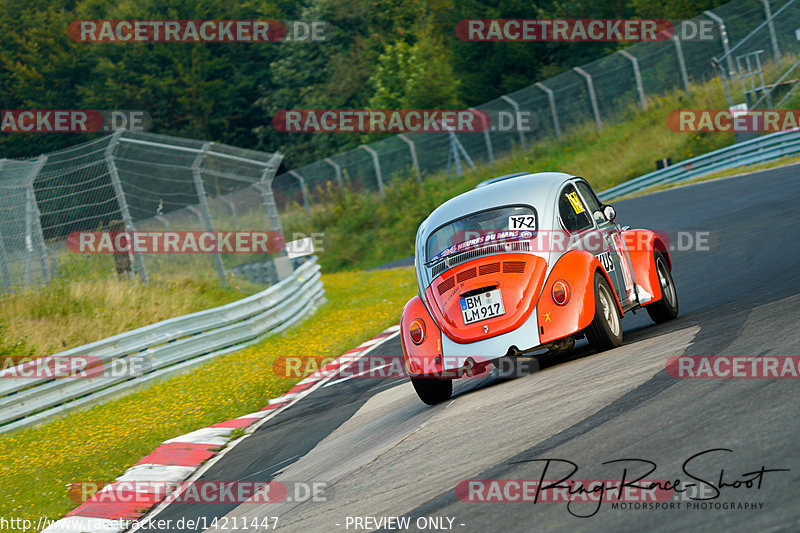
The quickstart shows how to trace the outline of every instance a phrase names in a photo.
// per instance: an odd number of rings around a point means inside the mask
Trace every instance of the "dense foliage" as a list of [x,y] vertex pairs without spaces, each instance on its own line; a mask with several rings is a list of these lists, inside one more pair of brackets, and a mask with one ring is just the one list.
[[[277,109],[342,108],[447,108],[476,105],[612,51],[617,43],[473,43],[460,41],[455,34],[455,23],[464,18],[642,17],[687,18],[722,2],[716,0],[614,0],[563,2],[556,0],[307,0],[298,3],[281,0],[246,0],[238,3],[221,0],[7,0],[0,5],[0,89],[3,109],[114,109],[145,110],[152,115],[154,132],[213,140],[244,147],[284,151],[292,168],[370,139],[358,134],[280,134],[271,126],[271,117]],[[246,19],[327,20],[336,28],[332,38],[324,42],[290,42],[257,44],[123,43],[77,43],[66,35],[70,21],[86,19]],[[87,139],[74,133],[25,134],[0,134],[0,157],[19,157],[53,150]]]

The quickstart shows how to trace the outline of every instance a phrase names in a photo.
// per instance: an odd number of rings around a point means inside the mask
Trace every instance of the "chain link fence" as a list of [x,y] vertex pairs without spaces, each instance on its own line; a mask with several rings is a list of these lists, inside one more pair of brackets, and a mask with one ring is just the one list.
[[269,259],[269,254],[83,254],[69,251],[66,236],[75,231],[192,231],[281,229],[272,189],[272,181],[282,158],[280,154],[247,150],[221,144],[140,132],[120,131],[83,144],[28,160],[0,160],[0,286],[7,291],[56,278],[81,280],[113,276],[174,279],[189,273],[198,278],[217,275],[224,285],[230,273],[245,264]]
[[[120,132],[77,146],[28,160],[0,160],[0,288],[7,290],[53,279],[79,279],[114,276],[117,257],[70,253],[64,240],[70,232],[109,229],[150,231],[171,230],[281,230],[278,212],[299,204],[308,212],[326,186],[347,186],[382,193],[393,179],[410,175],[421,181],[428,174],[443,170],[456,171],[479,162],[492,162],[501,154],[547,139],[560,139],[570,130],[589,123],[600,129],[622,120],[636,107],[646,108],[653,98],[676,90],[690,91],[690,82],[703,82],[721,75],[732,103],[745,96],[749,104],[769,103],[792,92],[798,85],[796,73],[800,48],[796,31],[800,26],[800,1],[738,0],[709,11],[675,28],[676,34],[671,40],[640,43],[478,106],[496,126],[503,115],[530,112],[529,128],[491,129],[478,133],[413,133],[392,136],[276,175],[282,155],[241,149],[220,144],[139,132]],[[175,277],[191,272],[194,277],[218,276],[224,284],[232,272],[252,277],[260,284],[274,278],[271,257],[246,254],[135,254],[128,257],[132,274],[142,279]],[[702,23],[711,28],[710,40],[685,38]]]

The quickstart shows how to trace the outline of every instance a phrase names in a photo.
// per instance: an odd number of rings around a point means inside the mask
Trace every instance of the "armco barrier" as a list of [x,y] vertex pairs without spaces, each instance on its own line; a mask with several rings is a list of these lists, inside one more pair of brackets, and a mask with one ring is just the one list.
[[783,157],[800,153],[800,129],[796,128],[766,135],[719,149],[646,174],[600,192],[598,196],[604,202],[641,191],[655,186],[680,182],[713,172],[753,164],[770,162]]
[[86,357],[104,364],[135,357],[139,367],[145,366],[140,375],[105,375],[94,377],[70,378],[65,374],[57,374],[53,377],[8,377],[20,374],[21,367],[7,368],[0,372],[0,433],[36,423],[49,416],[85,405],[159,377],[194,366],[219,355],[237,350],[269,334],[280,332],[313,311],[325,301],[318,259],[313,257],[294,271],[292,275],[272,287],[246,298],[220,307],[170,319],[49,356],[47,358]]

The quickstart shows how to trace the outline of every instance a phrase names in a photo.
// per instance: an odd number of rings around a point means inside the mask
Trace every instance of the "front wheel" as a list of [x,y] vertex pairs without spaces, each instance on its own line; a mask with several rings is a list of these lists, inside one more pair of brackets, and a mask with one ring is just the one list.
[[599,352],[617,347],[622,344],[622,330],[620,317],[612,290],[605,278],[598,271],[595,275],[594,281],[595,303],[595,313],[594,318],[586,330],[586,336],[591,346]]
[[427,405],[435,405],[451,398],[453,388],[452,379],[448,379],[431,377],[410,377],[413,386],[420,399]]
[[656,269],[663,298],[645,307],[652,320],[657,323],[661,323],[676,318],[678,311],[678,302],[677,293],[671,273],[666,259],[663,253],[656,252],[654,257]]

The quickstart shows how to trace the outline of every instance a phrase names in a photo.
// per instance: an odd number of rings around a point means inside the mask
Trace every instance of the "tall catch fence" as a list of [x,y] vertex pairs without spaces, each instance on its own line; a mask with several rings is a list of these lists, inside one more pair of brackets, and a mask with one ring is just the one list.
[[218,276],[224,285],[231,271],[241,264],[269,259],[269,254],[96,254],[76,253],[67,249],[67,235],[77,231],[148,231],[281,230],[272,190],[272,181],[282,158],[280,154],[247,150],[221,144],[140,132],[119,130],[114,134],[30,160],[0,160],[0,287],[9,290],[56,278],[83,279],[115,276],[174,279],[189,273],[196,277]]
[[[479,161],[491,163],[498,155],[550,138],[560,140],[570,129],[590,123],[600,129],[625,119],[632,108],[647,108],[655,97],[679,90],[690,92],[690,83],[707,81],[723,73],[736,99],[742,94],[744,83],[751,79],[757,80],[756,97],[777,84],[768,81],[779,79],[798,58],[800,44],[795,33],[800,26],[800,1],[738,0],[716,8],[675,27],[675,37],[665,41],[641,42],[592,62],[475,107],[488,114],[492,125],[488,131],[475,133],[409,133],[389,137],[309,164],[278,175],[275,180],[278,205],[282,210],[295,201],[308,211],[328,181],[337,186],[345,181],[355,188],[380,192],[393,180],[410,174],[421,180],[428,174],[443,170],[456,171]],[[498,128],[500,121],[518,112],[529,113],[528,127]],[[795,70],[774,89],[784,95],[797,82]],[[759,59],[765,82],[759,75],[747,74],[756,69],[756,55]],[[720,71],[713,59],[728,65],[728,56],[733,67]],[[704,28],[706,40],[693,36],[694,28]],[[748,55],[752,69],[747,68]]]
[[[751,108],[782,104],[798,87],[800,64],[800,0],[738,0],[708,11],[676,27],[675,36],[670,40],[640,43],[476,107],[489,115],[493,127],[478,133],[411,133],[391,136],[277,175],[281,154],[246,150],[221,144],[138,132],[120,132],[37,158],[0,161],[0,291],[58,278],[83,279],[115,275],[115,257],[68,252],[64,240],[71,231],[110,229],[143,230],[281,230],[278,212],[298,203],[308,212],[327,183],[382,193],[392,180],[411,175],[422,181],[426,175],[443,170],[457,172],[478,162],[492,163],[500,154],[547,139],[560,139],[574,128],[590,123],[600,130],[625,119],[633,108],[647,108],[655,97],[678,90],[691,91],[690,84],[722,76],[731,105],[746,102]],[[224,284],[232,272],[259,271],[258,280],[274,279],[267,270],[272,264],[269,257],[244,254],[136,254],[128,257],[132,274],[142,279],[174,277],[190,272],[195,276],[219,276]],[[498,129],[499,121],[523,112],[529,113],[528,128]],[[692,35],[693,30],[706,29],[705,40]]]

